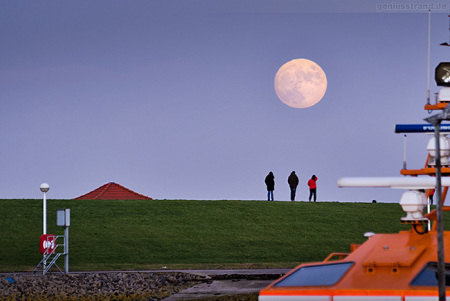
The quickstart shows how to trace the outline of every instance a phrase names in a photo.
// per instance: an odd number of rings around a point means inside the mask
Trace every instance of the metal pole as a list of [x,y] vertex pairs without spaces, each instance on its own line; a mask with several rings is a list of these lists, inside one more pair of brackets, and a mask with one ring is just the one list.
[[403,169],[405,170],[407,169],[406,154],[406,148],[407,136],[405,133],[404,138],[404,156]]
[[46,192],[44,192],[43,199],[43,234],[47,234],[47,207],[46,196]]
[[[46,196],[46,192],[43,192],[43,234],[47,234],[47,207]],[[43,267],[43,271],[45,271],[47,263],[46,260],[44,260]],[[47,246],[48,248],[48,244],[47,242]],[[43,255],[44,257],[45,258],[45,255]]]
[[431,10],[429,10],[428,19],[428,50],[427,69],[427,103],[429,106],[430,102],[430,39],[431,33],[430,35],[431,29]]
[[446,301],[445,265],[444,250],[443,227],[443,210],[442,197],[441,190],[442,192],[441,181],[441,169],[440,146],[440,133],[439,128],[441,121],[437,119],[437,124],[435,124],[435,138],[436,160],[436,188],[437,200],[436,198],[437,206],[437,242],[438,250],[437,254],[438,260],[438,279],[439,301]]
[[64,229],[64,240],[65,240],[64,244],[65,262],[65,273],[68,274],[69,272],[69,228],[67,225]]

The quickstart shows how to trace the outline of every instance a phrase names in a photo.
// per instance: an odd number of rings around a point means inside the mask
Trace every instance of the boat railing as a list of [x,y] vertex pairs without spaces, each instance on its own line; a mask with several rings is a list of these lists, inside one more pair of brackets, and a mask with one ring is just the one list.
[[[424,217],[425,217],[432,221],[436,221],[437,219],[437,209],[435,209],[433,210],[427,214],[424,215]],[[432,229],[430,230],[435,231],[437,228],[437,223],[435,222],[432,223]],[[443,206],[442,209],[444,211],[450,211],[450,206]]]
[[[323,262],[326,262],[334,260],[342,260],[347,257],[351,253],[339,253],[335,252],[337,253],[332,253],[327,256],[324,260]],[[335,259],[333,258],[338,257]]]

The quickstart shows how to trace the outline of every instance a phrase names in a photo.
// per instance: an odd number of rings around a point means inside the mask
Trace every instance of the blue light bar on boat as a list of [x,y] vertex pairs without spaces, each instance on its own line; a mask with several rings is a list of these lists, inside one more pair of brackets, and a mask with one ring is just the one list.
[[[394,129],[395,133],[430,133],[434,132],[435,128],[432,124],[395,124]],[[450,124],[441,124],[439,128],[441,132],[450,132]]]

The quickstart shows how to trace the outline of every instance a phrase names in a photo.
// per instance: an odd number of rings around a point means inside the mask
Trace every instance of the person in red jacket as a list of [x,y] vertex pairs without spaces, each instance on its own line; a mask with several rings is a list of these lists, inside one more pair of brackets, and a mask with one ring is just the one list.
[[433,198],[435,193],[435,189],[432,189],[429,195],[429,201],[430,205],[433,205]]
[[310,190],[309,201],[310,202],[313,195],[314,195],[314,202],[316,202],[316,191],[317,187],[316,182],[318,178],[314,175],[313,175],[309,181],[307,182],[307,186],[308,184]]

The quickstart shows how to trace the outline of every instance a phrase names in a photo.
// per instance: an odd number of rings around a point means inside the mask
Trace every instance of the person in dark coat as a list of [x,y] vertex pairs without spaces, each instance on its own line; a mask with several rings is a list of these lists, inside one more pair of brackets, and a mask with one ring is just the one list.
[[272,171],[266,176],[265,181],[267,188],[268,194],[267,192],[268,201],[274,201],[273,193],[275,185],[274,176],[272,172]]
[[288,178],[288,183],[290,188],[291,194],[291,201],[295,202],[296,189],[298,185],[299,181],[299,180],[296,174],[295,175],[295,171],[292,171],[289,177]]

